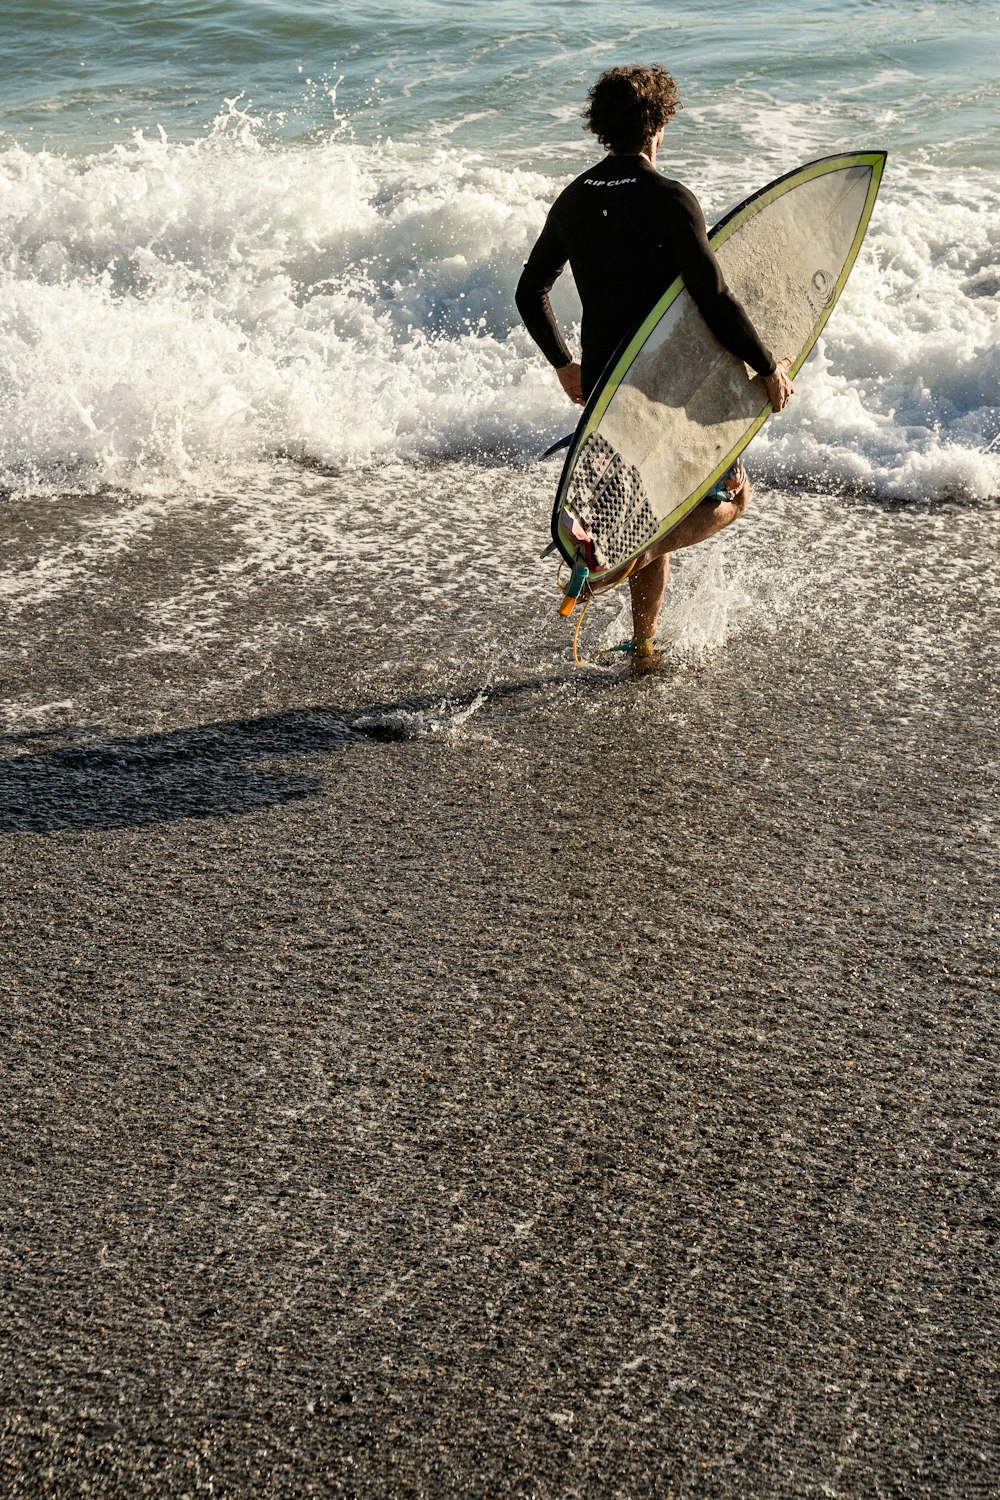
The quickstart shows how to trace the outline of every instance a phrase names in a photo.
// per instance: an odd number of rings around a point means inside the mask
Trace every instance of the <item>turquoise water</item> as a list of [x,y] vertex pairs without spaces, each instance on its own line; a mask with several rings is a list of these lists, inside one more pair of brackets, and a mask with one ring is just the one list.
[[967,164],[994,162],[1000,10],[977,0],[916,4],[890,0],[843,0],[783,8],[718,0],[664,7],[660,1],[609,7],[594,0],[481,7],[449,3],[331,6],[324,0],[260,0],[136,6],[129,0],[99,0],[92,6],[12,0],[0,17],[0,37],[8,70],[0,128],[23,143],[76,148],[111,143],[131,130],[161,127],[178,139],[192,139],[211,124],[226,100],[241,94],[283,139],[309,138],[347,117],[358,140],[448,138],[460,145],[539,154],[579,143],[574,127],[581,94],[600,67],[625,59],[658,57],[676,72],[688,102],[703,108],[723,96],[726,108],[801,105],[824,111],[833,130],[866,123],[883,130],[883,145]]
[[[586,87],[603,67],[637,58],[665,60],[680,81],[684,109],[670,127],[659,165],[695,189],[711,222],[772,177],[832,151],[887,148],[890,163],[861,260],[785,420],[768,426],[753,448],[756,467],[775,486],[859,487],[892,499],[987,498],[1000,492],[997,301],[1000,285],[996,6],[961,0],[922,4],[837,0],[782,8],[759,4],[566,3],[365,5],[255,0],[136,6],[123,0],[38,5],[12,0],[0,15],[6,74],[0,115],[0,483],[8,489],[114,485],[169,490],[286,453],[335,467],[454,458],[524,462],[566,431],[564,399],[515,317],[512,286],[555,192],[598,153],[580,125]],[[556,288],[556,309],[573,338],[579,308],[568,276]]]

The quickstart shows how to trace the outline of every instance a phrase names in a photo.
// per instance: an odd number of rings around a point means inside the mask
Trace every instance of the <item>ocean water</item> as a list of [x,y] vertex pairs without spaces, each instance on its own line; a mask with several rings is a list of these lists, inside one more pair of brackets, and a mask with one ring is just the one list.
[[[768,430],[756,459],[775,483],[859,484],[892,499],[995,495],[1000,487],[997,433],[1000,170],[997,159],[995,52],[982,45],[997,11],[974,0],[927,4],[830,3],[784,10],[779,23],[765,5],[662,5],[516,4],[488,10],[443,3],[390,6],[258,3],[35,5],[13,2],[0,18],[7,77],[0,117],[1,486],[161,486],[200,481],[229,463],[288,453],[329,465],[487,457],[525,462],[568,427],[563,398],[517,323],[511,288],[552,196],[597,153],[578,120],[586,85],[603,66],[637,57],[664,59],[678,75],[685,107],[670,131],[660,164],[696,189],[710,222],[772,176],[814,156],[851,148],[885,147],[891,163],[864,255],[787,421]],[[567,281],[558,308],[571,327],[577,310]]]
[[[889,166],[860,262],[785,414],[767,426],[751,450],[759,525],[774,526],[805,504],[849,551],[858,506],[952,506],[960,516],[990,514],[1000,491],[998,78],[984,37],[996,33],[997,8],[971,0],[919,4],[838,0],[774,11],[763,4],[558,4],[364,6],[270,0],[136,7],[117,0],[39,6],[12,0],[0,17],[7,80],[0,115],[0,490],[9,497],[49,497],[60,512],[61,542],[0,570],[0,592],[12,610],[98,584],[103,558],[147,546],[158,519],[215,496],[239,506],[256,495],[228,576],[235,591],[269,565],[337,574],[338,587],[368,600],[385,564],[442,600],[466,577],[497,570],[531,615],[511,624],[516,637],[533,630],[531,607],[552,584],[539,562],[557,467],[538,462],[543,449],[573,427],[575,414],[518,322],[512,293],[523,259],[557,190],[598,154],[580,122],[586,86],[603,66],[638,58],[664,60],[679,78],[685,108],[670,127],[660,165],[696,190],[710,222],[771,177],[816,156],[846,149],[886,148]],[[727,538],[677,569],[674,611],[663,628],[680,640],[719,644],[736,616],[796,607],[803,575],[791,568],[762,594],[747,572],[753,554]],[[218,609],[218,583],[193,560],[188,590],[159,611],[188,646]],[[304,474],[350,477],[350,503],[331,495],[319,537],[303,532]],[[578,307],[568,274],[556,288],[556,310],[574,337]],[[110,496],[99,518],[75,501]]]

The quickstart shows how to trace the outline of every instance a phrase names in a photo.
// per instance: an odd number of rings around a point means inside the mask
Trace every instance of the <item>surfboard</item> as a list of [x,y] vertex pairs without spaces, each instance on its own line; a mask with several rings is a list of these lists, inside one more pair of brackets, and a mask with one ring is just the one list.
[[[557,491],[552,520],[553,541],[578,577],[614,573],[675,527],[714,487],[772,413],[759,377],[721,345],[707,327],[681,277],[676,279],[613,355],[591,395],[569,447]],[[791,375],[797,374],[830,317],[859,253],[882,177],[887,154],[879,151],[823,157],[775,180],[730,212],[708,234],[729,288],[741,302],[762,339],[778,359],[791,356]]]

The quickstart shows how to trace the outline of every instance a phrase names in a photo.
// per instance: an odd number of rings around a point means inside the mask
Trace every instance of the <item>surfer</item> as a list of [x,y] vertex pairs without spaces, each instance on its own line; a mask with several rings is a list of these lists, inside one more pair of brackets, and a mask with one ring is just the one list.
[[[760,375],[774,412],[784,409],[794,389],[786,371],[791,360],[778,361],[762,343],[742,306],[729,290],[707,237],[705,219],[695,196],[680,183],[656,172],[656,160],[666,125],[681,106],[675,80],[659,65],[633,65],[606,70],[590,89],[584,116],[587,127],[609,151],[608,156],[575,179],[556,199],[526,263],[516,290],[517,308],[530,334],[552,366],[568,399],[582,406],[623,337],[642,319],[670,283],[680,275],[712,333],[730,351]],[[745,467],[739,461],[682,522],[638,559],[629,576],[635,664],[656,664],[654,639],[668,579],[669,553],[713,536],[743,514],[750,492]],[[569,262],[582,303],[581,360],[575,360],[553,316],[548,292]]]

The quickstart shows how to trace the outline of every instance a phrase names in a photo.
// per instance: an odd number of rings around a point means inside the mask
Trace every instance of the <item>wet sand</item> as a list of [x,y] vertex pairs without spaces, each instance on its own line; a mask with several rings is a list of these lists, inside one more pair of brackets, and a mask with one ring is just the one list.
[[[152,536],[83,564],[73,588],[46,597],[41,573],[3,629],[8,719],[0,787],[4,1023],[0,1489],[12,1495],[988,1496],[1000,1485],[997,1436],[997,655],[991,569],[999,521],[987,508],[895,513],[853,504],[850,580],[835,578],[842,538],[833,521],[798,545],[816,564],[814,603],[782,623],[761,618],[710,651],[642,682],[566,668],[564,632],[530,590],[482,605],[476,644],[443,650],[459,630],[446,592],[415,605],[370,572],[367,609],[337,622],[329,578],[264,569],[226,595],[224,505],[166,508]],[[87,551],[80,520],[112,513],[109,496],[75,506],[7,501],[7,530],[23,564]],[[531,651],[503,664],[503,632],[531,627]],[[751,528],[741,545],[767,562],[772,533]],[[170,627],[173,643],[139,651],[142,633]],[[213,587],[227,608],[209,621]]]

